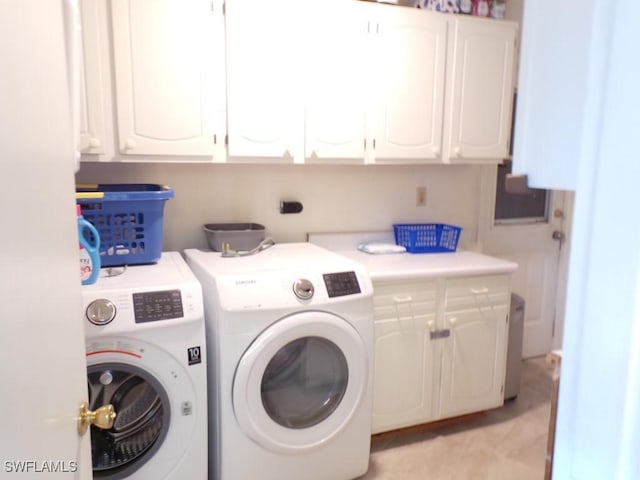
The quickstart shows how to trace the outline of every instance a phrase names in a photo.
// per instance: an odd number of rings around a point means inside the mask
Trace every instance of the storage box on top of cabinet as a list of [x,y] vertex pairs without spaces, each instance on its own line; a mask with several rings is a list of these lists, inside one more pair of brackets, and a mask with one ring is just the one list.
[[95,226],[100,236],[100,257],[102,267],[156,263],[162,255],[163,215],[166,200],[174,197],[174,191],[166,186],[151,184],[100,184],[98,185],[76,185],[76,202],[80,204],[83,217]]

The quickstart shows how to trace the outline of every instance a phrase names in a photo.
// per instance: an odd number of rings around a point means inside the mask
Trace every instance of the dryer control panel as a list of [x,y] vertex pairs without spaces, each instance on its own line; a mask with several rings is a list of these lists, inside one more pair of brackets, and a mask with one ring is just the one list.
[[323,274],[323,278],[326,286],[329,298],[361,293],[361,291],[355,271],[346,271],[337,273]]

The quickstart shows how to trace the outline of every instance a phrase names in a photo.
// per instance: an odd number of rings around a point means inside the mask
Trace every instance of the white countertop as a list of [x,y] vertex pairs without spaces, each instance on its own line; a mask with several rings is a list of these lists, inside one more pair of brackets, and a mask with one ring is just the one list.
[[390,243],[394,243],[392,232],[368,232],[362,233],[335,234],[331,233],[309,233],[309,241],[361,263],[366,267],[373,281],[383,281],[438,277],[444,277],[510,273],[519,268],[516,263],[470,251],[461,251],[446,253],[413,254],[409,253],[379,254],[369,254],[357,250],[357,245],[363,241],[384,241]]

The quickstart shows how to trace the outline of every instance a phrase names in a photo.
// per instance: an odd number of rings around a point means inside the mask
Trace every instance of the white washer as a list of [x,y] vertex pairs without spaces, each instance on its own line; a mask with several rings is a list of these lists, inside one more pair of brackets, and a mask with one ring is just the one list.
[[207,474],[207,454],[206,343],[201,286],[178,252],[163,253],[157,264],[102,269],[98,283],[82,287],[84,313],[90,411],[106,404],[112,404],[117,414],[113,428],[106,431],[91,427],[93,479],[205,479]]
[[220,253],[192,249],[184,251],[187,262],[202,284],[209,351],[209,372],[211,381],[209,393],[210,479],[233,480],[243,479],[278,480],[347,480],[367,472],[369,462],[372,406],[373,327],[372,285],[366,271],[360,264],[309,243],[278,244],[252,256],[224,258]]

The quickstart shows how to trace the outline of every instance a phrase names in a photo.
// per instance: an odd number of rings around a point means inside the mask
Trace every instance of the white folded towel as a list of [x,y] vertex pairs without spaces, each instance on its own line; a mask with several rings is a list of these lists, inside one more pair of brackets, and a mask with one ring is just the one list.
[[385,254],[402,253],[406,252],[406,248],[403,246],[394,244],[379,242],[371,241],[373,242],[366,242],[360,243],[357,247],[357,249],[363,252],[371,254]]

